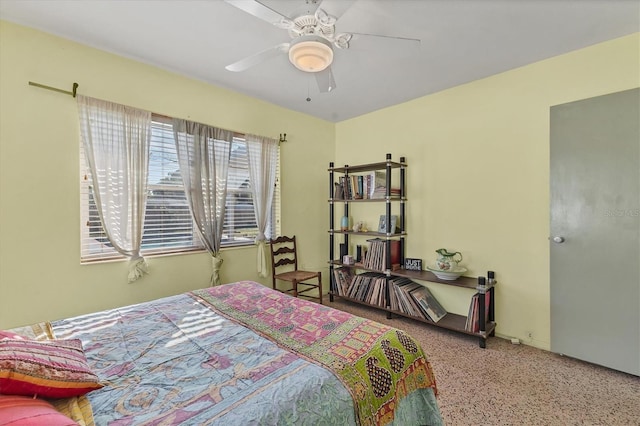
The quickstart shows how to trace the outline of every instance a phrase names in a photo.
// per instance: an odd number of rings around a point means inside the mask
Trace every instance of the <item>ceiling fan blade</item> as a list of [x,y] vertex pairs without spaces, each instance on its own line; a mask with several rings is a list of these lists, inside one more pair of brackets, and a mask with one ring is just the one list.
[[325,12],[334,17],[338,20],[357,0],[324,0],[320,3],[319,8],[323,9]]
[[289,43],[282,43],[277,45],[245,58],[240,60],[225,67],[228,71],[239,72],[243,71],[280,54],[280,53],[287,52],[289,48]]
[[336,88],[336,84],[330,67],[328,67],[322,71],[315,73],[316,81],[318,85],[320,92],[326,93],[331,91]]
[[349,46],[365,49],[373,49],[377,50],[384,49],[407,48],[416,49],[420,47],[421,43],[420,39],[372,34],[349,32],[353,36],[349,42]]
[[255,0],[224,0],[229,4],[243,11],[267,22],[273,24],[277,24],[284,20],[288,20],[287,17]]

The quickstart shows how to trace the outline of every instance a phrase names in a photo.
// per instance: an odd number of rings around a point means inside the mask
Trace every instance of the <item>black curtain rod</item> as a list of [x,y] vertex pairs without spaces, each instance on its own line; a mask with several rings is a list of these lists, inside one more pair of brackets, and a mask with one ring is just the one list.
[[77,93],[77,89],[79,86],[79,84],[75,82],[73,84],[72,91],[69,91],[49,86],[34,82],[30,81],[27,84],[37,87],[62,93],[70,95],[75,98]]

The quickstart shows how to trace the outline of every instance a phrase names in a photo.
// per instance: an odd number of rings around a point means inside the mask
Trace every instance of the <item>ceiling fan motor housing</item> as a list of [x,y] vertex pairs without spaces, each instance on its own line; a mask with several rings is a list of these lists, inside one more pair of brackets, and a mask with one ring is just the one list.
[[329,21],[326,23],[319,21],[315,15],[302,15],[291,20],[291,28],[289,28],[289,33],[290,37],[295,38],[304,35],[309,35],[313,34],[322,36],[328,39],[332,39],[335,34],[335,25]]

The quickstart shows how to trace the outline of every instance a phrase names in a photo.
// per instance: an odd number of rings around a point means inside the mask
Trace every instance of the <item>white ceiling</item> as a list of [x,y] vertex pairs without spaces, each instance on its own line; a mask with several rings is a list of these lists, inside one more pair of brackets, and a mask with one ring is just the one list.
[[[337,88],[330,93],[320,93],[314,77],[294,68],[284,53],[243,72],[235,73],[226,70],[224,66],[278,44],[291,41],[287,31],[252,16],[221,0],[0,0],[0,18],[38,29],[271,102],[284,107],[334,122],[343,120],[478,79],[604,41],[640,31],[640,0],[324,0],[320,7],[330,12],[349,6],[336,23],[336,32],[352,32],[420,39],[419,45],[372,37],[354,37],[348,50],[336,49],[332,68]],[[260,0],[264,5],[287,16],[305,6],[306,0]]]

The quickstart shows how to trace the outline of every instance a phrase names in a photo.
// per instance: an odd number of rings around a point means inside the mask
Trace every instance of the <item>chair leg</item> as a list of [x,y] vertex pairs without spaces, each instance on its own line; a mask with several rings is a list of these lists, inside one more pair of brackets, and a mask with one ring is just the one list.
[[292,282],[293,288],[293,296],[297,298],[298,296],[298,281],[294,279]]
[[323,299],[322,301],[323,296],[322,291],[322,279],[321,272],[318,272],[318,284],[319,298],[319,302],[322,306],[323,302]]

